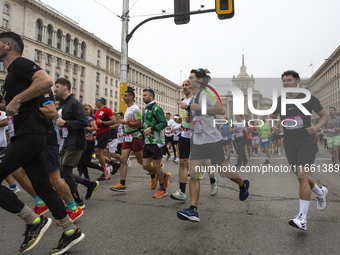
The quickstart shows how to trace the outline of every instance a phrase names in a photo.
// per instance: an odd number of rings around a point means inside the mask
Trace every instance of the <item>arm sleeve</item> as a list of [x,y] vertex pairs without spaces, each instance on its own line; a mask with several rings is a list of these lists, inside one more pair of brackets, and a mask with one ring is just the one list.
[[76,117],[76,119],[74,120],[67,120],[67,128],[75,130],[80,129],[85,129],[83,128],[87,127],[87,121],[84,107],[79,103],[77,103],[73,105],[72,109],[74,109]]
[[111,118],[113,115],[112,111],[110,110],[112,109],[106,108],[106,110],[105,114],[106,114],[108,118]]
[[155,117],[157,121],[157,124],[155,126],[155,130],[158,131],[163,130],[166,126],[167,128],[167,121],[164,115],[164,113],[162,109],[163,108],[157,107],[155,110]]
[[40,96],[40,107],[46,106],[45,105],[50,103],[54,103],[54,98],[52,90],[50,89],[48,92]]
[[141,119],[142,115],[141,117],[141,112],[139,108],[134,111],[134,116],[135,120],[137,120]]
[[32,81],[32,78],[35,73],[40,70],[42,70],[41,68],[32,61],[24,58],[19,58],[18,60],[13,62],[13,65],[15,65],[14,69],[16,74],[21,77],[27,80]]

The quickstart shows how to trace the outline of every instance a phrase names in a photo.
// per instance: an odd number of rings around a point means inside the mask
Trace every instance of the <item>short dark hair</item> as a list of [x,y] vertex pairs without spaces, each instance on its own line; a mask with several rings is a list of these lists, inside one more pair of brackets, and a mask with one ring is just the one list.
[[68,79],[64,78],[58,78],[55,83],[55,84],[66,85],[69,91],[71,91],[71,83]]
[[133,101],[135,99],[135,95],[134,91],[128,90],[124,92],[129,94],[128,95],[133,97]]
[[17,34],[13,32],[2,32],[4,33],[0,33],[0,41],[5,44],[8,42],[11,42],[12,45],[14,50],[21,56],[23,52],[24,48],[24,44],[20,36]]
[[298,73],[293,70],[289,70],[285,71],[281,76],[281,78],[282,80],[284,76],[291,76],[297,80],[301,81],[300,80],[300,77]]
[[153,97],[153,100],[155,98],[155,94],[153,90],[150,88],[146,89],[144,89],[143,92],[149,92],[149,95],[150,93]]
[[171,115],[168,111],[168,113],[165,114],[171,116]]
[[202,79],[204,84],[208,84],[211,81],[210,72],[208,69],[199,68],[197,69],[193,69],[189,72],[192,73],[194,73],[196,76],[196,78],[200,78]]
[[118,115],[121,115],[119,116],[124,117],[124,113],[123,112],[119,112]]
[[333,108],[335,112],[336,110],[336,108],[332,106],[328,108],[331,109]]

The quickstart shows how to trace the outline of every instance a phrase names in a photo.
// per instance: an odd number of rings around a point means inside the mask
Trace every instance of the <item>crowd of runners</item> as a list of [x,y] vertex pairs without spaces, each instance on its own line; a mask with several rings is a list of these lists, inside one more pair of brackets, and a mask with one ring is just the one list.
[[[21,38],[13,32],[0,33],[0,58],[8,72],[5,82],[3,94],[4,101],[0,105],[0,181],[7,180],[9,188],[0,184],[0,207],[16,215],[26,223],[25,239],[19,249],[22,253],[33,248],[51,224],[52,220],[43,215],[49,210],[64,231],[56,247],[51,250],[51,254],[62,254],[86,237],[74,224],[75,220],[82,216],[85,204],[78,192],[78,183],[88,188],[84,199],[88,200],[93,197],[101,181],[105,182],[120,169],[120,182],[108,188],[114,192],[128,192],[128,186],[134,184],[127,181],[128,169],[131,165],[130,156],[132,152],[137,162],[150,176],[150,189],[157,189],[152,198],[161,198],[167,196],[171,173],[163,171],[163,155],[168,162],[173,155],[174,167],[178,168],[179,180],[178,189],[169,195],[172,200],[187,201],[186,185],[189,176],[190,207],[176,213],[179,219],[199,223],[198,205],[200,182],[205,174],[198,170],[203,166],[228,166],[232,153],[237,157],[237,168],[246,165],[253,157],[257,157],[259,148],[266,156],[265,164],[269,164],[271,153],[283,156],[284,152],[289,164],[297,169],[296,173],[299,183],[299,213],[289,221],[290,225],[303,230],[307,230],[307,215],[312,191],[316,194],[318,210],[325,210],[328,188],[318,186],[308,174],[308,166],[313,164],[318,150],[316,135],[322,129],[323,137],[327,136],[328,148],[333,157],[333,163],[337,164],[340,141],[340,117],[336,116],[336,110],[333,106],[329,111],[329,117],[317,98],[313,97],[302,105],[310,112],[314,111],[320,118],[317,124],[311,126],[311,118],[294,105],[287,104],[286,115],[281,115],[281,95],[278,99],[277,109],[269,116],[261,116],[261,122],[248,121],[248,115],[234,115],[232,122],[225,117],[225,124],[215,125],[215,115],[225,116],[225,111],[221,103],[209,96],[205,89],[211,78],[208,69],[192,69],[187,80],[183,82],[182,87],[185,97],[181,102],[179,114],[172,119],[170,113],[164,113],[162,108],[155,101],[155,93],[151,88],[143,90],[143,101],[146,107],[143,111],[134,103],[135,93],[131,87],[124,94],[123,99],[127,107],[126,111],[114,114],[106,105],[106,99],[102,97],[97,98],[94,107],[86,102],[83,106],[71,93],[71,82],[63,77],[55,81],[55,94],[51,89],[53,82],[46,72],[30,60],[21,57],[24,47]],[[230,179],[239,189],[239,201],[245,201],[249,195],[250,181],[232,170],[218,172],[221,177]],[[35,202],[33,210],[23,204],[15,194],[19,189],[12,177],[30,194]],[[283,86],[293,88],[299,86],[300,76],[294,71],[286,71],[282,75]],[[210,195],[215,196],[218,191],[218,180],[213,171],[209,173]],[[286,93],[287,99],[304,98],[304,93]],[[98,176],[89,176],[88,168],[99,170]],[[206,114],[202,114],[202,102],[206,103]],[[271,123],[267,119],[277,119],[279,115],[281,121]],[[93,157],[98,158],[99,164],[92,162]],[[280,124],[285,119],[286,126]],[[7,144],[6,133],[9,137]]]

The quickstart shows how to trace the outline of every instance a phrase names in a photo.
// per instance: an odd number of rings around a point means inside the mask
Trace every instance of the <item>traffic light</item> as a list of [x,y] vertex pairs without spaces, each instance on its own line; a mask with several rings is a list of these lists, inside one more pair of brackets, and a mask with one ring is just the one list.
[[[174,12],[175,14],[188,13],[190,12],[190,0],[174,0]],[[179,16],[175,16],[174,19],[175,24],[179,25],[181,24],[185,24],[189,23],[190,19],[190,15],[183,15]]]
[[228,19],[233,17],[234,15],[234,0],[215,0],[215,9],[219,19]]

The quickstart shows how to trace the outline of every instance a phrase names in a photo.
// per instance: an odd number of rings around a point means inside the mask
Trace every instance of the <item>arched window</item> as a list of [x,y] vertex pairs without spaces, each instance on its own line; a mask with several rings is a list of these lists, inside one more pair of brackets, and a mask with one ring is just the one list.
[[42,41],[42,23],[39,19],[36,21],[35,32],[35,39],[39,41]]
[[52,32],[53,30],[51,25],[49,25],[47,26],[46,35],[46,44],[50,46],[52,46]]
[[70,36],[68,33],[65,38],[65,52],[70,53],[70,40],[71,42]]
[[62,34],[61,30],[58,30],[56,36],[56,48],[60,50],[61,50],[62,40]]
[[82,42],[81,47],[80,57],[81,59],[85,59],[85,49],[86,47],[85,42]]
[[4,4],[3,8],[3,12],[6,14],[9,14],[9,5],[8,4]]
[[78,56],[78,40],[79,39],[75,38],[73,44],[73,54],[74,56]]

